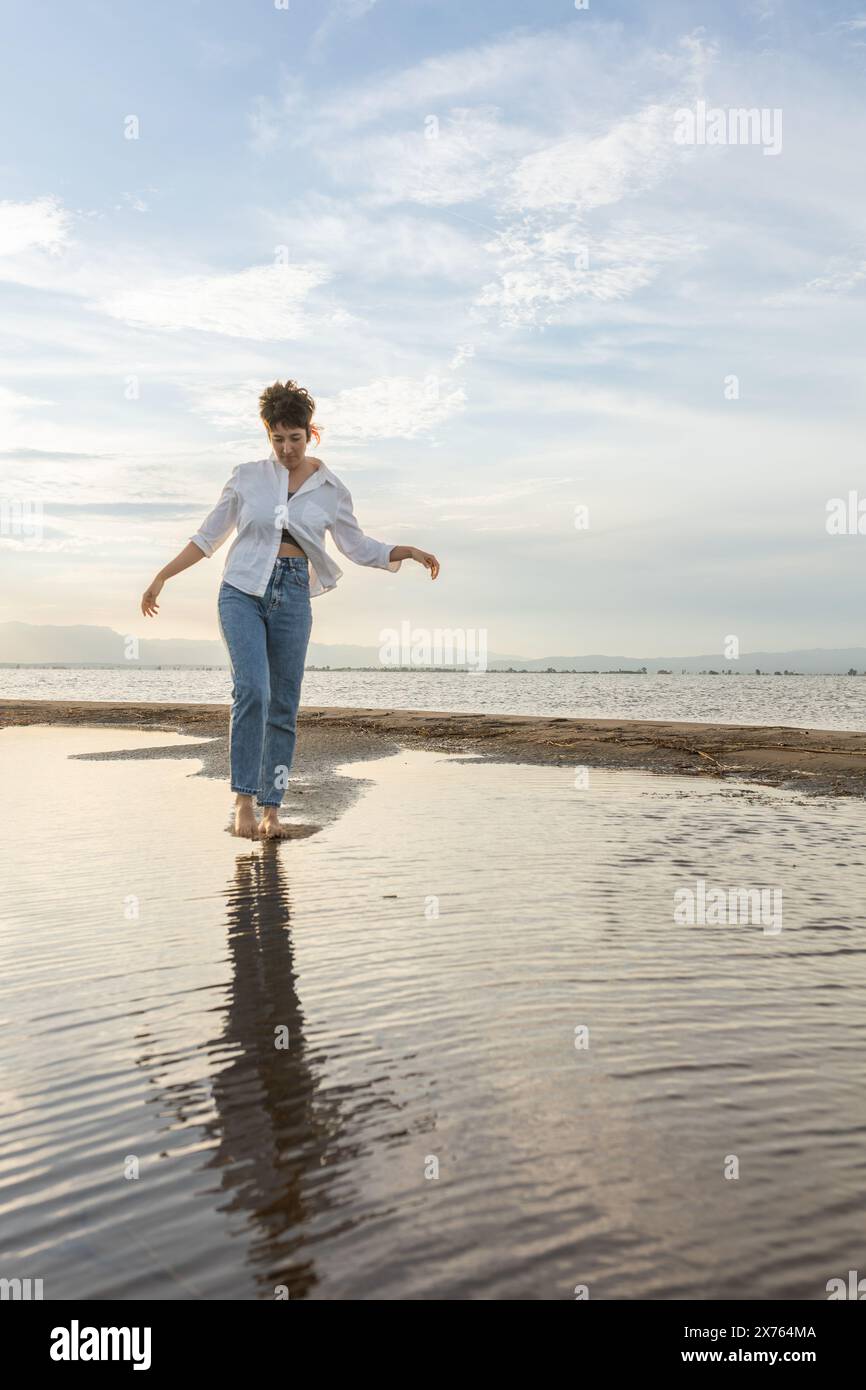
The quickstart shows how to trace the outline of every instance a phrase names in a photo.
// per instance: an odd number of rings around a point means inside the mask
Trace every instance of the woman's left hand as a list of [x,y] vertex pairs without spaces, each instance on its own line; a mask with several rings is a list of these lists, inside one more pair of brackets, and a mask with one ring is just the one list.
[[440,566],[438,561],[435,556],[416,547],[411,547],[411,557],[425,566],[431,572],[431,579],[435,579],[439,572]]

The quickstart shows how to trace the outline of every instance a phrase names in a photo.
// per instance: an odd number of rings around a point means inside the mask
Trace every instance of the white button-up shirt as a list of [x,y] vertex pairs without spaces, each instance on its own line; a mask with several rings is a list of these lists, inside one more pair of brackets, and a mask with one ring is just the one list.
[[310,564],[310,597],[316,596],[334,588],[343,572],[325,549],[325,531],[329,529],[339,550],[357,564],[397,571],[402,562],[389,560],[393,545],[366,536],[355,519],[350,491],[319,459],[317,469],[289,499],[289,471],[272,453],[268,458],[236,465],[215,506],[191,539],[208,558],[237,526],[237,534],[226,556],[222,579],[233,586],[261,598],[266,591],[281,542],[282,527],[288,528],[306,554]]

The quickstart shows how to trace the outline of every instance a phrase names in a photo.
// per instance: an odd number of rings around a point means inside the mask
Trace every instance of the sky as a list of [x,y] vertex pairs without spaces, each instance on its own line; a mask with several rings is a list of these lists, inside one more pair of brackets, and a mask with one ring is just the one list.
[[[314,641],[377,645],[383,628],[484,630],[490,653],[682,655],[716,652],[735,634],[743,651],[861,644],[864,535],[828,533],[827,503],[866,495],[863,447],[866,269],[866,5],[786,3],[568,3],[564,0],[300,0],[61,3],[2,5],[5,51],[0,89],[0,504],[0,621],[105,625],[129,636],[215,638],[218,583],[228,546],[165,585],[156,620],[140,614],[141,592],[198,527],[236,463],[268,455],[256,401],[265,384],[293,377],[315,396],[322,443],[309,448],[349,485],[361,527],[377,539],[435,552],[440,578],[407,561],[396,575],[341,562],[339,587],[313,600]],[[36,504],[44,521],[36,537],[14,522]]]

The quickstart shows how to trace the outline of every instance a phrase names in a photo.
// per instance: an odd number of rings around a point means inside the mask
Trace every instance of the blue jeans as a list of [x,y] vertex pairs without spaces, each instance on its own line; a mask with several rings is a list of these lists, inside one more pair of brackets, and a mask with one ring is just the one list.
[[294,756],[297,717],[306,655],[312,624],[308,561],[298,556],[278,557],[263,597],[248,594],[223,581],[218,594],[219,629],[228,652],[233,681],[230,732],[231,791],[257,796],[259,805],[280,806]]

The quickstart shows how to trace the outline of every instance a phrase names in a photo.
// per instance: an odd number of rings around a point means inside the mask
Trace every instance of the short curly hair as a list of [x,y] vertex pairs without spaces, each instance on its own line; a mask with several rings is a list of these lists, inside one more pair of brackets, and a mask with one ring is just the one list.
[[277,381],[262,392],[259,399],[260,417],[270,430],[279,425],[300,427],[306,430],[308,442],[311,435],[315,436],[317,446],[321,438],[320,431],[311,423],[316,408],[314,400],[308,391],[292,380],[288,380],[284,383]]

